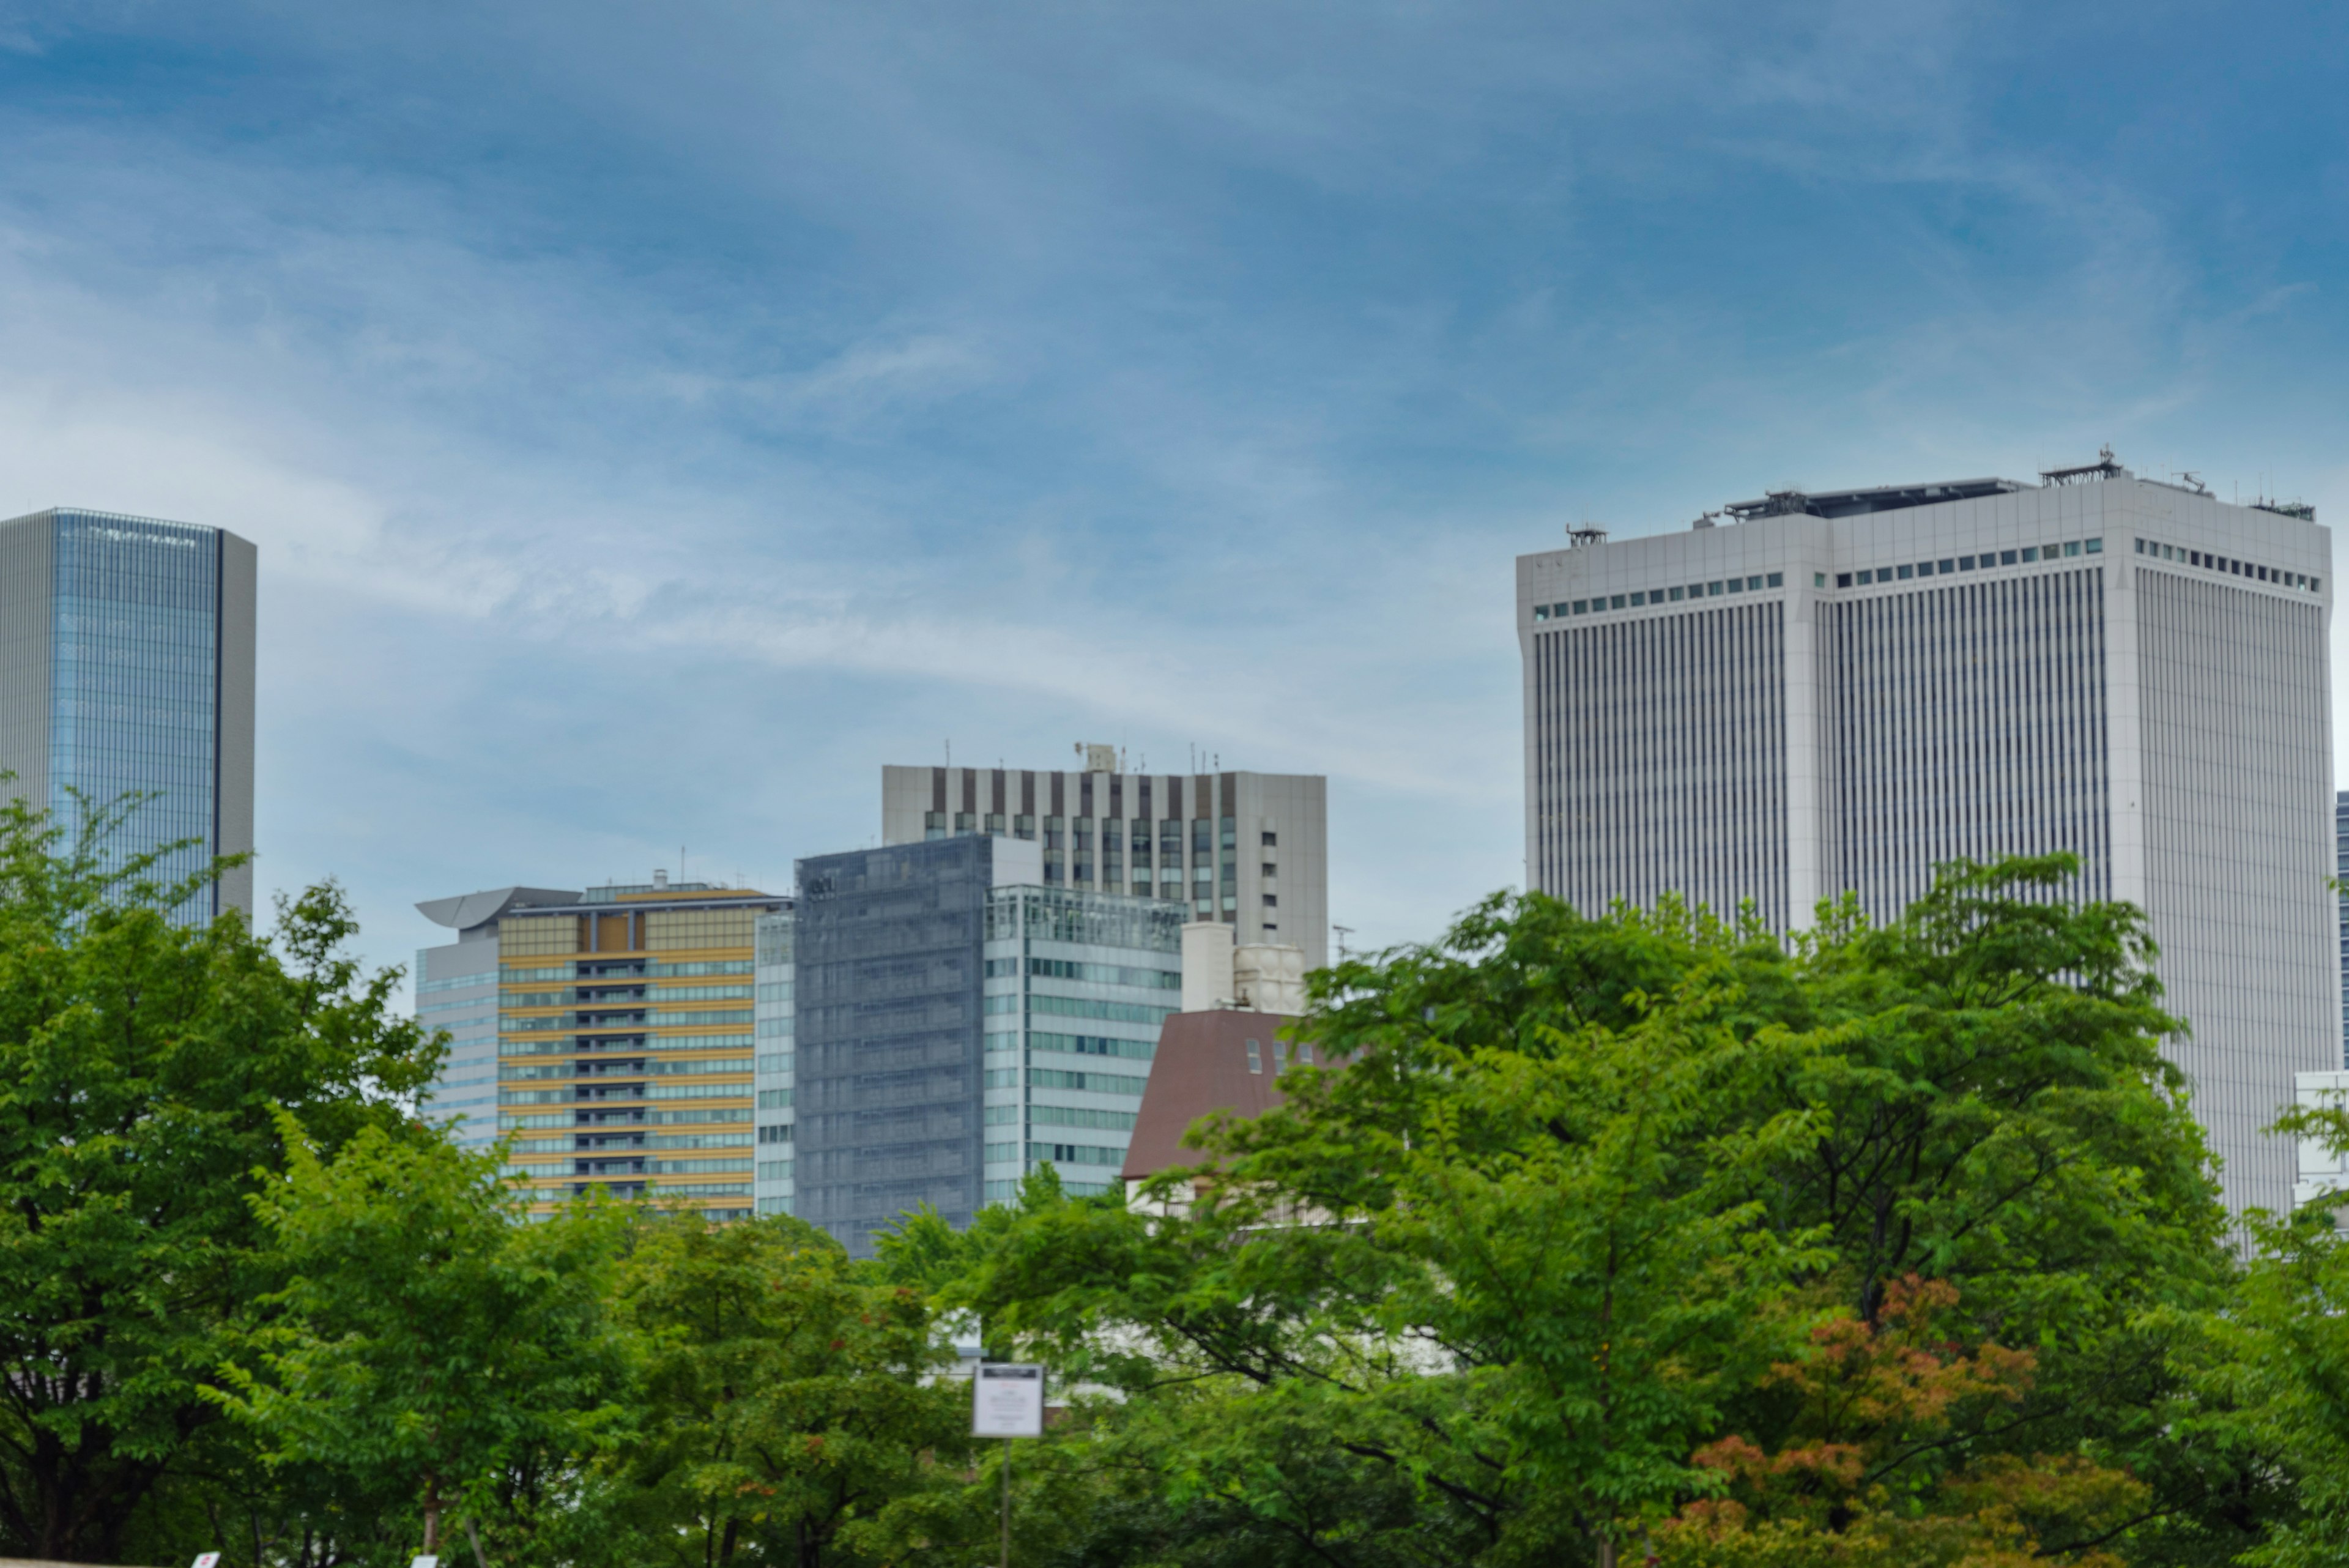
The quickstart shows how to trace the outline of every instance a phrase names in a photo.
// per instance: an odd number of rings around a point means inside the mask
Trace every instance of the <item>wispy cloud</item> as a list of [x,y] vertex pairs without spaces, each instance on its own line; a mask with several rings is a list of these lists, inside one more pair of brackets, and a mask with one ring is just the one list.
[[[462,11],[208,4],[0,12],[0,490],[24,508],[66,500],[227,523],[264,547],[264,850],[281,882],[336,870],[357,889],[385,955],[425,936],[407,901],[511,876],[558,884],[669,857],[681,837],[775,879],[794,857],[869,838],[877,764],[957,753],[1050,763],[1076,738],[1332,774],[1338,910],[1371,940],[1411,937],[1519,869],[1517,704],[1508,563],[1581,516],[1639,532],[1794,476],[1820,483],[2028,468],[2108,440],[2349,504],[2320,407],[2342,309],[2318,287],[2342,220],[2290,198],[2332,176],[2209,118],[2183,154],[2154,17],[2096,72],[2013,46],[2014,15],[1938,4],[1620,5],[719,7],[657,16],[612,0],[507,0]],[[2184,53],[2223,78],[2225,47],[2199,30]]]

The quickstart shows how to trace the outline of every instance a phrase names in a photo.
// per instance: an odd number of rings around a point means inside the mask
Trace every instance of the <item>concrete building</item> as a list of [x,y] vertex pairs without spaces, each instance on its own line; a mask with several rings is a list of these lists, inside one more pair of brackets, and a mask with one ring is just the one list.
[[985,1203],[1010,1199],[1026,1171],[1050,1163],[1075,1193],[1104,1191],[1120,1166],[1163,1017],[1177,1010],[1183,907],[1167,901],[1047,884],[1041,841],[978,832],[802,860],[792,948],[796,1002],[792,1122],[792,1213],[823,1227],[860,1257],[873,1252],[873,1232],[924,1202],[960,1227]]
[[[0,787],[50,813],[70,833],[77,819],[72,792],[100,806],[129,792],[150,793],[105,849],[117,860],[185,840],[190,846],[165,855],[151,874],[165,886],[200,874],[214,857],[254,849],[254,667],[256,555],[251,543],[221,528],[58,507],[0,524],[0,766],[16,776]],[[253,876],[250,866],[231,872],[177,912],[181,920],[202,924],[228,908],[252,914]]]
[[761,919],[789,910],[790,900],[757,891],[668,881],[657,872],[650,885],[592,888],[568,904],[510,908],[498,920],[500,1131],[518,1133],[507,1175],[531,1192],[536,1213],[598,1187],[617,1195],[698,1209],[713,1220],[744,1218],[754,1212],[754,982],[757,932]]
[[415,906],[427,919],[457,931],[456,942],[419,950],[414,976],[416,1016],[426,1028],[449,1031],[449,1055],[434,1083],[419,1096],[419,1109],[431,1118],[450,1120],[456,1141],[469,1148],[485,1147],[498,1137],[499,924],[502,918],[519,909],[578,903],[579,892],[513,887],[424,901]]
[[1085,746],[1086,767],[1080,772],[898,766],[883,768],[883,843],[911,844],[964,835],[996,835],[1041,845],[1042,886],[1177,900],[1195,918],[1229,924],[1241,944],[1279,943],[1302,949],[1309,968],[1327,964],[1329,934],[1326,780],[1320,776],[1227,772],[1181,774],[1125,773],[1113,747]]
[[2199,490],[2140,478],[2106,459],[2029,483],[1987,479],[1813,494],[1787,492],[1733,505],[1683,532],[1611,543],[1586,529],[1569,548],[1519,557],[1516,613],[1525,671],[1526,853],[1529,883],[1586,909],[1676,891],[1725,911],[1746,900],[1780,930],[1806,924],[1816,901],[1851,889],[1873,917],[1891,917],[1923,891],[1939,862],[2064,849],[2080,857],[2078,896],[2129,899],[2148,913],[2169,1005],[2193,1026],[2171,1049],[2194,1081],[2197,1108],[2224,1161],[2230,1205],[2281,1207],[2294,1181],[2292,1149],[2260,1131],[2292,1097],[2293,1074],[2340,1060],[2340,978],[2330,870],[2329,536],[2304,506],[2232,505]]

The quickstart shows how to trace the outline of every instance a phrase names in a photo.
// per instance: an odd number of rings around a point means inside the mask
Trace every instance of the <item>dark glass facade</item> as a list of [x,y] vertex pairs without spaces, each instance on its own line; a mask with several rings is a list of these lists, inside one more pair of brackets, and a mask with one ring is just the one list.
[[981,1201],[982,949],[997,840],[967,836],[801,860],[796,941],[795,1214],[827,1230],[857,1257],[873,1254],[873,1231],[926,1202],[958,1229],[968,1224]]

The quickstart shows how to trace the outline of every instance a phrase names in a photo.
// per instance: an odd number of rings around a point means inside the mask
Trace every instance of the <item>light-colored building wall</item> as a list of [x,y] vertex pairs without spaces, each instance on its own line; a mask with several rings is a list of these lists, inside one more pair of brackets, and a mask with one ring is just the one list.
[[891,766],[883,769],[883,842],[893,846],[973,832],[1037,841],[1043,849],[1045,886],[1173,899],[1185,904],[1193,918],[1223,920],[1243,944],[1275,943],[1299,947],[1314,968],[1329,962],[1329,928],[1326,778],[1233,771],[1177,775],[1120,772],[1105,748],[1093,748],[1100,765],[1087,772]]
[[[1527,556],[1518,560],[1516,618],[1525,660],[1528,882],[1588,909],[1677,891],[1725,910],[1748,898],[1775,929],[1803,926],[1816,900],[1849,888],[1878,919],[1899,913],[1946,859],[2068,849],[2081,857],[2080,896],[2129,899],[2147,911],[2169,1004],[2192,1028],[2169,1049],[2194,1081],[2198,1110],[2224,1161],[2230,1205],[2280,1207],[2293,1181],[2291,1151],[2260,1131],[2291,1097],[2294,1072],[2334,1064],[2343,1040],[2330,814],[2330,535],[2306,516],[2250,507],[2129,474],[2116,465],[2076,483],[1966,483],[1893,509],[1823,516],[1795,510],[1719,526]],[[1877,505],[1852,493],[1795,504]]]
[[984,951],[984,1202],[1009,1201],[1027,1171],[1050,1164],[1071,1194],[1104,1193],[1119,1178],[1164,1020],[1182,1008],[1182,911],[1168,901],[1039,886],[998,887],[989,896]]
[[761,1215],[792,1213],[796,1190],[794,1164],[796,1109],[794,913],[784,909],[760,917],[756,928],[754,1030],[757,1147],[754,1194],[756,1210]]

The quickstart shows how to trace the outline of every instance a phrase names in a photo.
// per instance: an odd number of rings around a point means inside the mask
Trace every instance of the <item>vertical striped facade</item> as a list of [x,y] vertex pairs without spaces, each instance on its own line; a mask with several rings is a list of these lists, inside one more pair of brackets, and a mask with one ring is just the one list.
[[2101,569],[2090,567],[1821,605],[1821,685],[1828,742],[1822,759],[1829,811],[1822,842],[1826,887],[1855,891],[1872,919],[1893,917],[1926,892],[1937,865],[2066,849],[2080,857],[2079,896],[2108,898],[2112,886],[2105,683],[2106,646]]
[[1619,898],[1643,907],[1670,892],[1727,912],[1750,900],[1774,929],[1787,925],[1783,605],[1758,603],[1594,627],[1537,639],[1528,676],[1540,691],[1531,723],[1545,792],[1562,806],[1540,818],[1536,851],[1543,885],[1583,909],[1598,909]]
[[2147,910],[2169,1006],[2189,1026],[2168,1049],[2194,1082],[2197,1109],[2224,1162],[2230,1206],[2279,1208],[2290,1200],[2294,1151],[2261,1131],[2292,1098],[2293,1075],[2344,1061],[2349,919],[2327,885],[2335,854],[2327,652],[2332,597],[2330,535],[2302,511],[2228,505],[2207,494],[2137,478],[2115,465],[2095,482],[2033,486],[1991,481],[1806,498],[1742,522],[1520,557],[1516,612],[1525,668],[1527,882],[1588,910],[1676,893],[1725,913],[1746,904],[1779,930],[1807,925],[1817,902],[1852,892],[1873,919],[1897,916],[1948,860],[2067,850],[2080,860],[2075,897],[2127,899]]

